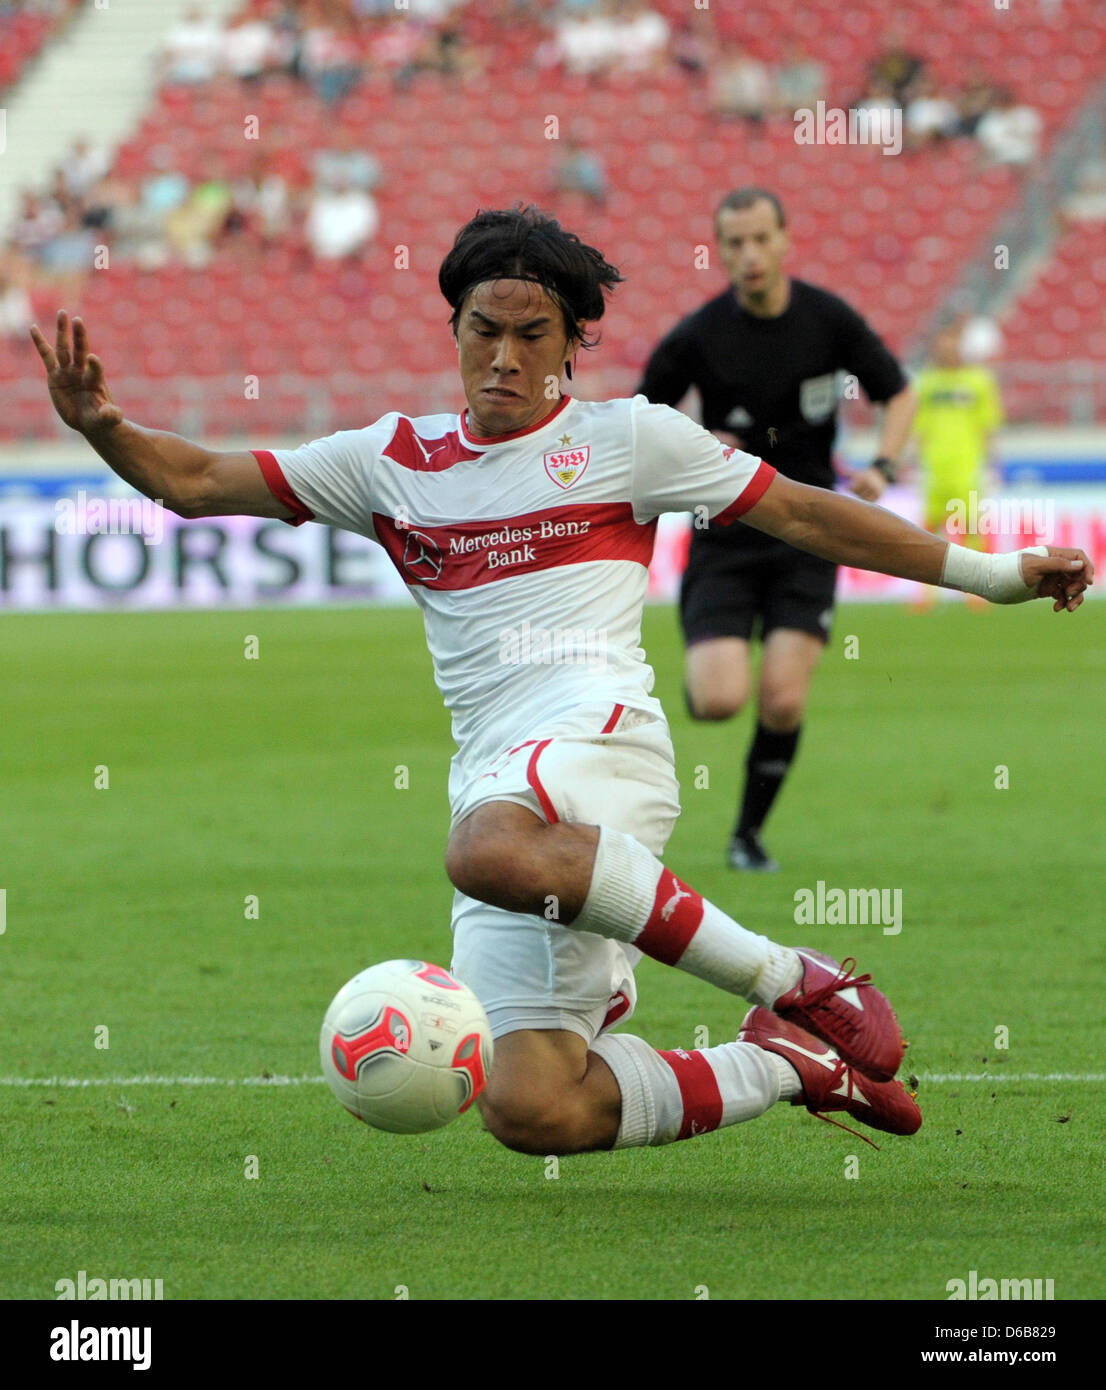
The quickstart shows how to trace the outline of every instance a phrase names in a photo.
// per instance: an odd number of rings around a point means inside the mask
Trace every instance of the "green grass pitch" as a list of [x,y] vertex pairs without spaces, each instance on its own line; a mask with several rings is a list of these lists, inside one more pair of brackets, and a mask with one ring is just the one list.
[[[787,1105],[747,1125],[667,1148],[546,1160],[501,1149],[473,1113],[428,1137],[385,1136],[354,1123],[321,1084],[241,1085],[247,1077],[316,1077],[318,1025],[332,993],[365,964],[402,955],[449,962],[445,779],[451,743],[414,610],[10,616],[2,618],[0,885],[6,892],[6,930],[0,938],[0,1223],[0,1297],[53,1299],[56,1280],[77,1277],[162,1278],[165,1299],[249,1298],[594,1299],[942,1298],[954,1277],[1052,1277],[1057,1299],[1104,1297],[1101,1138],[1106,1120],[1101,902],[1106,836],[1101,688],[1106,666],[1100,609],[1054,616],[1044,604],[977,614],[951,603],[924,617],[884,606],[843,608],[817,682],[798,764],[766,837],[784,872],[764,880],[730,874],[721,856],[750,725],[692,726],[680,700],[681,653],[671,610],[650,610],[644,635],[673,728],[686,811],[665,856],[673,869],[744,922],[781,940],[856,956],[893,999],[911,1044],[905,1069],[922,1077],[923,1130],[911,1141],[875,1135],[880,1151]],[[645,961],[633,1029],[661,1048],[732,1037],[745,1005],[677,972]],[[902,889],[903,928],[794,925],[794,892],[817,884]],[[238,1085],[124,1084],[139,1076],[217,1078]],[[108,1081],[81,1089],[13,1084],[49,1076]],[[247,636],[259,638],[259,660],[243,658]],[[1002,1080],[948,1080],[983,1071]]]

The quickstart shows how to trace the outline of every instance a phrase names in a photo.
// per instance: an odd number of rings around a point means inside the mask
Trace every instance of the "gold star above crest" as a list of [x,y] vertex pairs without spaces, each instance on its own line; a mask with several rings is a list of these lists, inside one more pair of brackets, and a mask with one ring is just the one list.
[[571,437],[566,434],[560,438],[560,443],[565,446],[569,445],[571,442]]

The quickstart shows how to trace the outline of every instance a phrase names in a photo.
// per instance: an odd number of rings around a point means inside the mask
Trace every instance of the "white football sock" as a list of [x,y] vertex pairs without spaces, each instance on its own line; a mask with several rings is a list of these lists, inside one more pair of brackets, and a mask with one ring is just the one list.
[[757,1004],[770,1005],[802,977],[802,964],[795,952],[747,930],[674,876],[644,845],[628,834],[601,827],[588,897],[571,927],[630,943],[652,958],[676,967]]
[[590,1048],[607,1063],[615,1077],[622,1095],[622,1117],[614,1148],[659,1145],[694,1136],[757,1117],[777,1101],[798,1093],[798,1075],[785,1060],[750,1043],[732,1042],[690,1053],[682,1049],[659,1053],[638,1037],[621,1033],[599,1037]]

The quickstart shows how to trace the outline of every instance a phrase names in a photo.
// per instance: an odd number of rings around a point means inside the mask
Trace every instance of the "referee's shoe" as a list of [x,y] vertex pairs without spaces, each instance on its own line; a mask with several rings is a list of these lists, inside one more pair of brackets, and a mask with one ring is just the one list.
[[767,854],[761,841],[757,830],[753,829],[733,834],[727,853],[728,866],[734,869],[766,873],[777,872],[780,864]]

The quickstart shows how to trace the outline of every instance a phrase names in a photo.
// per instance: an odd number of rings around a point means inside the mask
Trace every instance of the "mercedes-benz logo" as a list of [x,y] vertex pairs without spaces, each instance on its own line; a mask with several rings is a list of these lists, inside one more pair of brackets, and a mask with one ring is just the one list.
[[441,551],[436,541],[423,533],[416,531],[410,531],[407,536],[402,559],[404,569],[414,578],[425,582],[438,579],[442,573],[443,563]]

